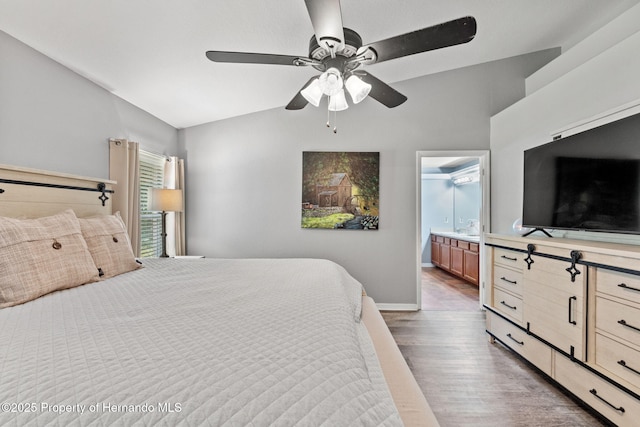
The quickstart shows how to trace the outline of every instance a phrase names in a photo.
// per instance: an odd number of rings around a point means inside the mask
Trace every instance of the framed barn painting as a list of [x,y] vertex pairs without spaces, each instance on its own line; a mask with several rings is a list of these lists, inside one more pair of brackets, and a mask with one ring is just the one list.
[[351,230],[377,230],[379,223],[379,152],[303,152],[302,213],[301,227],[305,228]]

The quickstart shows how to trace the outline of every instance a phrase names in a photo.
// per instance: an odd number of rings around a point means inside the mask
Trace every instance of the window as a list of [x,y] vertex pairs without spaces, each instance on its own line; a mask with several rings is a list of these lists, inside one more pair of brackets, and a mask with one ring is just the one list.
[[139,156],[140,164],[140,232],[141,236],[140,249],[140,257],[159,257],[162,252],[162,238],[161,234],[162,222],[162,216],[161,212],[151,212],[147,210],[148,206],[149,196],[151,188],[164,188],[164,172],[166,161],[166,157],[140,150]]

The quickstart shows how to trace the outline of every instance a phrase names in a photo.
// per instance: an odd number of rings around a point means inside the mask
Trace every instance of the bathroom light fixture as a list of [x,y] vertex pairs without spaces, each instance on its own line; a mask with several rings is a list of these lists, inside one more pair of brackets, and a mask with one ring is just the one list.
[[474,179],[470,176],[462,176],[464,177],[460,177],[453,180],[454,185],[459,185],[472,182],[473,180]]

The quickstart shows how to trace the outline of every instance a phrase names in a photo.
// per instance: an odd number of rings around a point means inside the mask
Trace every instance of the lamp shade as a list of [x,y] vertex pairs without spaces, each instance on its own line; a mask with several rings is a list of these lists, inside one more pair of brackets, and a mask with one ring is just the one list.
[[371,85],[363,81],[358,77],[354,75],[350,75],[347,79],[345,83],[346,88],[353,100],[354,104],[361,102],[369,93],[372,87]]
[[323,93],[320,87],[319,80],[320,79],[316,78],[306,87],[299,93],[310,103],[316,107],[318,107],[321,99],[323,95]]
[[321,91],[328,96],[332,96],[336,94],[342,90],[343,86],[343,80],[340,71],[333,67],[327,70],[320,75],[319,79],[319,83]]
[[183,197],[182,190],[153,188],[150,191],[149,211],[181,212],[183,209]]
[[331,96],[330,95],[329,103],[328,107],[329,111],[340,111],[344,110],[348,108],[348,104],[345,95],[344,90],[340,90],[339,92]]

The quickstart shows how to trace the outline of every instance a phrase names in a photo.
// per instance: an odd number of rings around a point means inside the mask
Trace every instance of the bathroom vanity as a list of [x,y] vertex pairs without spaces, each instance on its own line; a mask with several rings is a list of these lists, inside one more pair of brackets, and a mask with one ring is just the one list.
[[431,260],[434,265],[475,285],[479,284],[479,236],[473,236],[459,233],[447,232],[437,232],[431,231]]

